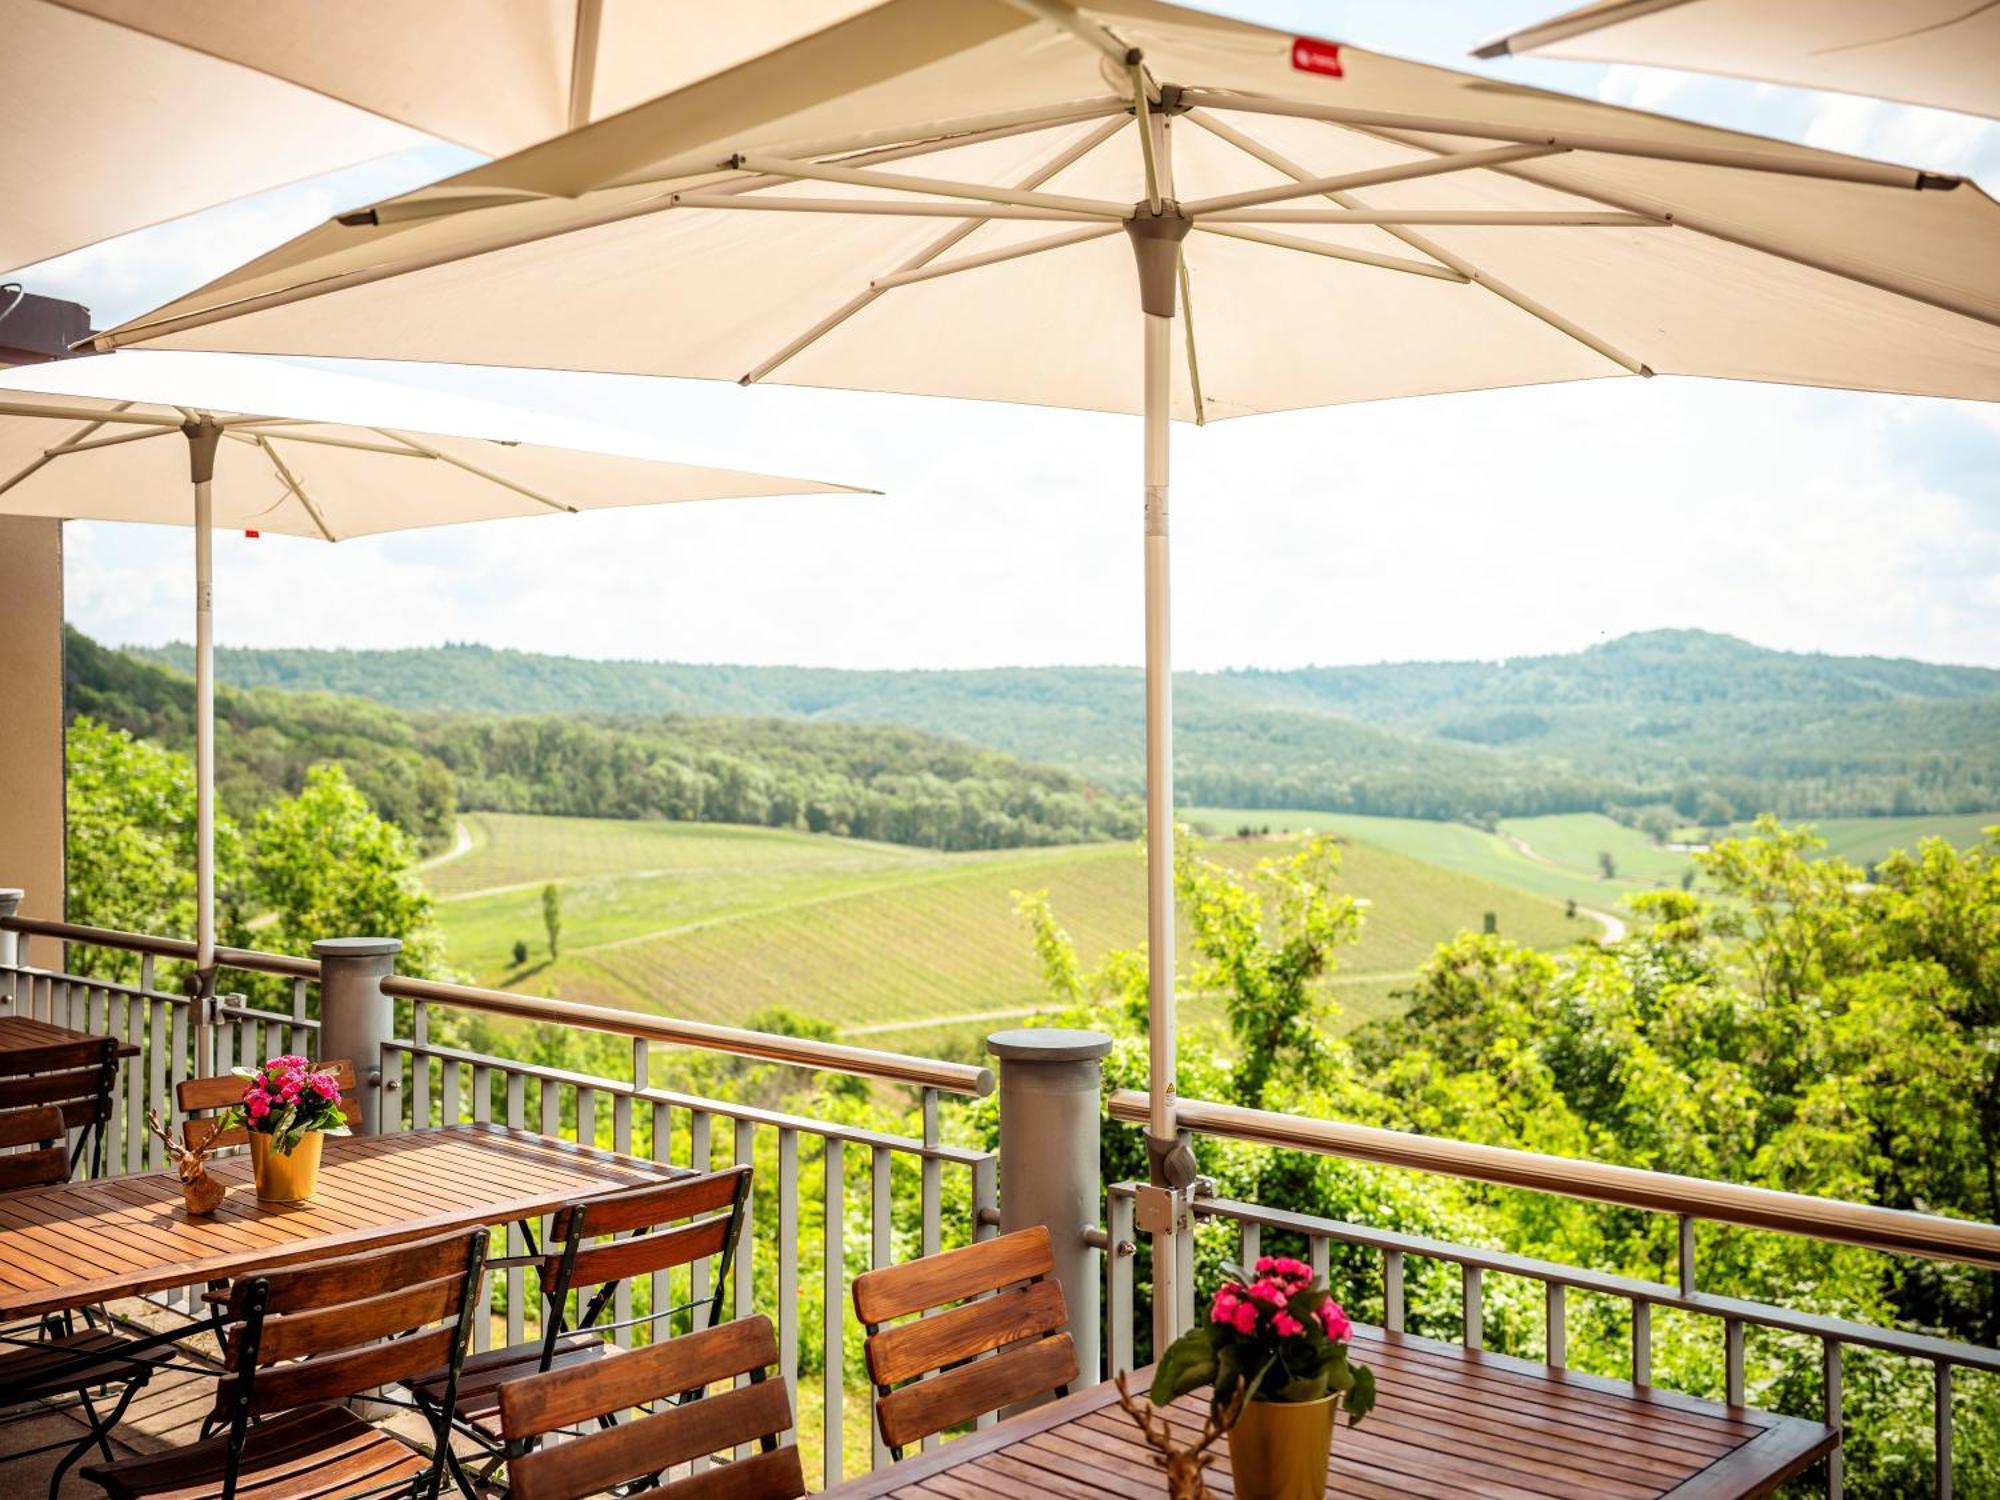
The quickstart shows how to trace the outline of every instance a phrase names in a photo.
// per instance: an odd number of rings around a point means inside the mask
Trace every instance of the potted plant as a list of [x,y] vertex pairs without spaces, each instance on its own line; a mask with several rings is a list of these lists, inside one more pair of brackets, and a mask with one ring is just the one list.
[[294,1054],[271,1058],[259,1068],[233,1070],[248,1081],[237,1114],[247,1131],[259,1201],[295,1205],[309,1201],[316,1190],[324,1136],[348,1134],[337,1076]]
[[1319,1500],[1324,1495],[1336,1412],[1343,1407],[1352,1426],[1374,1406],[1375,1390],[1372,1372],[1348,1359],[1351,1322],[1305,1263],[1286,1257],[1263,1257],[1248,1271],[1229,1266],[1231,1278],[1215,1292],[1203,1322],[1177,1339],[1160,1357],[1150,1395],[1156,1406],[1204,1386],[1212,1387],[1211,1406],[1216,1415],[1237,1411],[1228,1435],[1236,1500]]

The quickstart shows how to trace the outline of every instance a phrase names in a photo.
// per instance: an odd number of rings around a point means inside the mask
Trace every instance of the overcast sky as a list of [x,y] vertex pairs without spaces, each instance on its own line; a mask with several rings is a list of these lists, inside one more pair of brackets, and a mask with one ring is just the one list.
[[[1609,381],[1260,417],[1174,432],[1176,661],[1195,668],[1502,656],[1573,649],[1638,629],[1700,626],[1780,647],[2000,665],[2000,410],[1969,404],[1663,378]],[[616,377],[374,366],[368,372],[611,423],[727,454],[742,467],[873,485],[885,496],[728,502],[500,523],[327,546],[281,538],[218,537],[217,635],[225,645],[405,646],[457,640],[589,656],[854,666],[1135,663],[1141,659],[1137,420],[986,404]],[[1667,72],[1548,62],[1472,63],[1471,45],[1562,8],[1558,0],[1239,0],[1209,8],[1369,47],[1818,145],[1971,175],[2000,191],[2000,126],[1965,116]],[[102,328],[160,303],[335,213],[460,169],[477,158],[439,145],[232,205],[18,272],[28,289],[83,301]],[[75,624],[105,641],[155,643],[189,636],[191,547],[185,530],[80,524],[67,527],[68,610]]]

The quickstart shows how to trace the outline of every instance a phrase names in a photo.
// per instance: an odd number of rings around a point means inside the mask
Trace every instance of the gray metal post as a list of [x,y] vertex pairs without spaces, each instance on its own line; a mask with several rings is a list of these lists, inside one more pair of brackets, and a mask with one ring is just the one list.
[[993,1033],[986,1042],[989,1052],[1001,1060],[999,1083],[999,1180],[1002,1233],[1042,1224],[1050,1230],[1057,1278],[1063,1288],[1080,1370],[1079,1387],[1101,1381],[1100,1252],[1087,1237],[1098,1229],[1103,1203],[1100,1162],[1101,1060],[1112,1048],[1111,1037],[1091,1030],[1029,1029]]
[[[19,960],[18,935],[11,931],[0,929],[0,966],[9,967],[15,966]],[[0,919],[11,917],[16,914],[25,895],[24,889],[16,888],[0,888]]]
[[353,1063],[359,1084],[360,1134],[378,1133],[381,1125],[382,1050],[394,1035],[394,1000],[382,991],[381,981],[392,974],[403,942],[392,938],[335,938],[314,941],[313,953],[321,962],[321,1028],[318,1060],[348,1059]]

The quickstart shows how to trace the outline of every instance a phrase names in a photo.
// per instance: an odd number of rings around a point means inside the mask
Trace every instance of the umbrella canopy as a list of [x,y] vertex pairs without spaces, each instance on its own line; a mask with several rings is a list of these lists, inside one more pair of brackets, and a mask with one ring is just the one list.
[[[719,377],[1143,411],[1151,1122],[1157,1181],[1186,1183],[1192,1161],[1176,1148],[1167,423],[1394,396],[1619,375],[1671,372],[2000,398],[2000,206],[1950,179],[1477,78],[1144,0],[885,0],[858,15],[720,75],[489,166],[331,223],[101,340]],[[1160,1331],[1186,1316],[1188,1288],[1170,1258],[1156,1262]]]
[[1598,0],[1477,48],[1476,56],[1529,55],[1656,66],[1864,95],[2000,118],[2000,7],[1957,0],[1900,0],[1894,6],[1857,0]]
[[[61,362],[0,374],[0,514],[193,525],[196,529],[197,970],[212,985],[214,960],[212,527],[216,524],[332,540],[454,523],[702,499],[853,491],[844,486],[643,457],[630,438],[471,401],[275,362],[218,355],[136,354]],[[519,441],[524,428],[576,446]]]
[[0,140],[0,200],[16,210],[0,218],[0,269],[29,264],[107,237],[438,138],[500,156],[658,95],[858,9],[865,0],[737,0],[720,7],[668,0],[350,0],[336,5],[269,4],[264,0],[0,0]]

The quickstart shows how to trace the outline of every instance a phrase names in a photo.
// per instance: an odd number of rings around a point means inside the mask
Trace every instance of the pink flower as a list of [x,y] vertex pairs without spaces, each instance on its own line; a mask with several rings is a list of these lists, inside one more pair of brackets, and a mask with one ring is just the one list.
[[1279,1276],[1294,1280],[1310,1280],[1312,1276],[1311,1267],[1294,1258],[1278,1258],[1271,1269]]
[[1275,1315],[1274,1326],[1277,1333],[1283,1337],[1291,1337],[1304,1333],[1305,1325],[1286,1311],[1280,1311]]
[[284,1079],[277,1091],[286,1102],[296,1102],[302,1087],[302,1077],[295,1074]]
[[338,1078],[333,1073],[321,1071],[312,1073],[306,1077],[304,1084],[324,1100],[331,1101],[339,1098],[340,1090]]
[[1348,1341],[1352,1331],[1351,1321],[1339,1305],[1329,1300],[1319,1308],[1319,1316],[1325,1328],[1328,1337],[1337,1342]]
[[296,1070],[311,1067],[308,1059],[299,1055],[287,1054],[271,1058],[265,1066],[269,1069],[279,1069]]
[[1271,1272],[1277,1264],[1273,1257],[1265,1256],[1257,1260],[1253,1269],[1260,1274],[1265,1274]]
[[245,1105],[249,1116],[252,1120],[261,1120],[269,1114],[271,1106],[268,1095],[259,1090],[246,1095]]
[[1238,1303],[1233,1311],[1232,1322],[1237,1331],[1242,1334],[1251,1334],[1256,1330],[1258,1317],[1257,1310],[1253,1304],[1247,1301]]
[[1283,1306],[1289,1299],[1286,1291],[1278,1282],[1264,1278],[1249,1288],[1249,1296],[1274,1306]]

